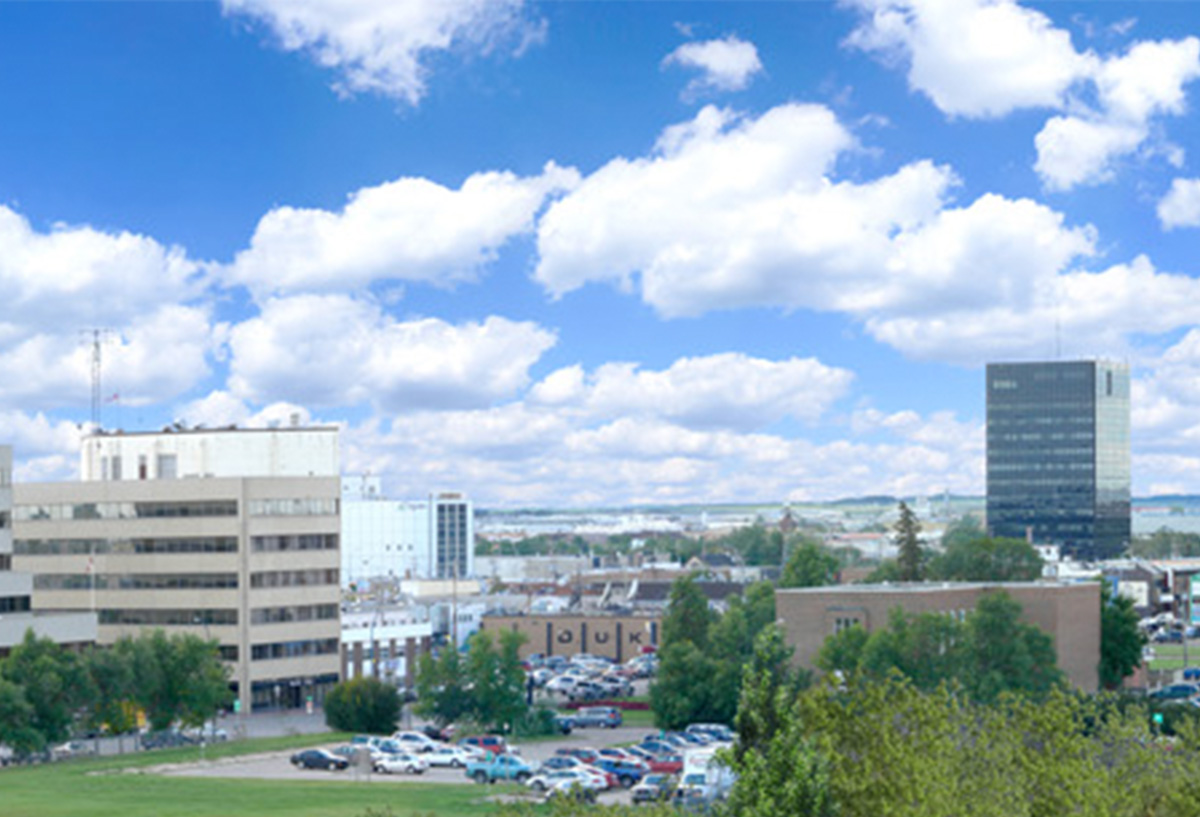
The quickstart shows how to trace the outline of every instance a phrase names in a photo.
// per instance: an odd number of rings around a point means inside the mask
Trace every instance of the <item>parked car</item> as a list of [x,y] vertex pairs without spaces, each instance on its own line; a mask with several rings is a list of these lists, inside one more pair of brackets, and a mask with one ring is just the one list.
[[562,674],[550,679],[545,685],[546,692],[555,693],[569,696],[574,692],[577,685],[581,679],[573,675]]
[[351,743],[336,747],[330,751],[335,754],[346,759],[352,766],[360,762],[360,754],[365,754],[369,759],[369,764],[373,768],[375,763],[385,755],[375,747],[365,743],[355,744]]
[[1185,701],[1200,696],[1200,684],[1188,682],[1168,685],[1149,693],[1148,698],[1160,701]]
[[572,780],[564,780],[551,787],[546,793],[546,799],[551,800],[562,798],[568,798],[589,803],[594,803],[596,799],[596,793],[593,789],[587,788]]
[[561,754],[556,754],[542,763],[542,769],[546,771],[554,771],[568,769],[592,769],[590,765],[581,759]]
[[623,719],[621,710],[614,707],[582,707],[573,715],[575,728],[591,727],[610,728],[614,729],[622,725]]
[[193,745],[195,741],[187,734],[174,730],[164,730],[155,732],[149,732],[142,735],[139,740],[142,749],[149,750]]
[[632,802],[637,803],[662,801],[670,798],[675,787],[676,779],[673,775],[656,773],[647,775],[631,789]]
[[722,724],[701,723],[689,725],[685,730],[687,733],[696,734],[708,735],[721,742],[733,742],[737,736],[729,726]]
[[441,745],[422,756],[430,767],[442,767],[463,768],[470,762],[479,758],[478,754],[457,746]]
[[605,757],[601,757],[593,765],[597,768],[616,776],[619,784],[624,788],[629,788],[641,780],[649,771],[648,766],[638,761],[620,760]]
[[453,724],[448,725],[443,727],[439,727],[433,724],[427,724],[422,729],[423,734],[436,741],[445,743],[453,739],[455,728]]
[[374,767],[377,772],[389,774],[400,773],[414,774],[418,775],[422,774],[428,769],[428,765],[424,759],[416,754],[408,752],[402,752],[384,756],[375,762]]
[[1154,643],[1182,643],[1184,639],[1183,631],[1171,629],[1169,630],[1161,630],[1155,634],[1151,639]]
[[493,783],[499,780],[512,781],[523,783],[534,775],[536,770],[529,764],[520,758],[510,754],[501,754],[489,760],[473,761],[466,766],[465,771],[467,777],[479,783]]
[[50,753],[51,759],[57,761],[93,755],[94,751],[93,746],[81,741],[70,741],[51,748]]
[[631,683],[626,679],[612,673],[608,673],[595,681],[604,690],[606,697],[626,697],[632,694],[633,690]]
[[534,791],[542,792],[554,787],[564,781],[574,781],[583,787],[598,791],[605,788],[603,776],[591,773],[583,769],[564,769],[544,771],[531,777],[525,784]]
[[412,731],[398,731],[392,735],[392,739],[410,751],[419,752],[426,752],[431,751],[439,745],[437,741],[422,732]]
[[584,747],[562,747],[556,750],[557,755],[576,758],[585,763],[593,763],[599,756],[595,749]]
[[458,741],[458,745],[474,747],[484,752],[496,755],[510,753],[510,748],[502,736],[492,735],[485,735],[481,736],[471,736],[463,738]]
[[337,771],[346,770],[350,764],[348,760],[323,749],[308,749],[292,754],[290,761],[294,767],[306,769],[323,769]]
[[576,683],[572,691],[568,692],[567,696],[570,701],[594,701],[601,700],[607,697],[607,693],[604,687],[593,681],[584,680]]

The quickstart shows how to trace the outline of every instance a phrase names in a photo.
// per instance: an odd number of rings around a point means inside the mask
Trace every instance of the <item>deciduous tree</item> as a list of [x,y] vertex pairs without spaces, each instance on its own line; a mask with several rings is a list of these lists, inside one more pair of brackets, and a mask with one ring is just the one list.
[[75,713],[94,699],[90,679],[79,656],[67,650],[48,638],[38,638],[30,628],[20,644],[16,645],[0,666],[0,676],[17,687],[22,688],[31,713],[30,727],[47,743],[52,744],[66,740],[70,735]]
[[955,538],[945,547],[943,553],[932,559],[929,565],[928,574],[931,579],[947,581],[1002,582],[1033,581],[1041,577],[1044,562],[1032,545],[1023,540],[1003,537],[995,538],[981,536],[973,539]]
[[821,544],[809,539],[801,539],[796,543],[783,569],[779,587],[788,588],[798,588],[823,586],[835,583],[840,565],[836,556]]
[[327,725],[336,730],[370,734],[390,734],[394,729],[400,713],[401,703],[398,691],[393,685],[372,677],[360,677],[336,684],[326,697],[324,706]]
[[1101,582],[1101,627],[1099,677],[1102,688],[1112,690],[1119,688],[1126,677],[1132,674],[1141,663],[1145,637],[1139,626],[1139,619],[1130,598],[1113,594],[1108,582]]

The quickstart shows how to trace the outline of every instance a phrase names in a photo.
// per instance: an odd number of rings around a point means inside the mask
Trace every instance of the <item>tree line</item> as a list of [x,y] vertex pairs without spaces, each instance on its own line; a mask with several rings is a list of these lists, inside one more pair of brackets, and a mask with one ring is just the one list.
[[18,757],[35,755],[80,733],[125,733],[137,728],[140,718],[153,730],[162,730],[177,725],[197,728],[232,703],[228,668],[220,659],[217,643],[188,634],[167,635],[161,630],[146,631],[137,637],[124,637],[108,648],[97,646],[81,651],[70,650],[30,631],[0,662],[0,743],[9,746]]

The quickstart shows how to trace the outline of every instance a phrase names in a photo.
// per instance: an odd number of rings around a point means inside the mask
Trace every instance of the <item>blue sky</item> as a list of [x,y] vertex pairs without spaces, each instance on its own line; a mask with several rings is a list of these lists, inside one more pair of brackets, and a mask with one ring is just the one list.
[[220,3],[0,3],[0,416],[0,438],[15,445],[19,480],[72,478],[80,432],[90,417],[88,328],[111,329],[103,353],[104,425],[140,431],[170,424],[267,426],[290,418],[342,425],[344,469],[381,474],[395,497],[461,488],[486,506],[802,500],[869,494],[983,493],[984,362],[1105,356],[1129,361],[1134,375],[1134,492],[1200,492],[1200,281],[1196,249],[1200,231],[1200,6],[1190,3],[1012,3],[977,0],[851,0],[847,2],[535,2],[516,0],[227,0]]

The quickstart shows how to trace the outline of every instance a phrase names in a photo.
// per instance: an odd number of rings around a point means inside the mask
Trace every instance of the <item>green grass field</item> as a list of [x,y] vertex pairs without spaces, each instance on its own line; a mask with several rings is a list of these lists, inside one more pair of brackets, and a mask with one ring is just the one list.
[[[373,811],[378,816],[436,815],[442,817],[495,814],[496,805],[487,799],[505,787],[414,783],[379,785],[340,776],[327,782],[169,777],[137,771],[146,766],[199,759],[199,750],[185,749],[0,770],[0,814],[4,817],[260,817],[361,817]],[[281,750],[330,740],[329,734],[237,742],[207,749],[207,758]]]
[[1159,644],[1151,645],[1156,657],[1148,662],[1149,668],[1153,670],[1174,670],[1181,669],[1187,666],[1200,666],[1200,642],[1193,641],[1188,643],[1187,652],[1187,662],[1184,661],[1184,646],[1179,644]]

